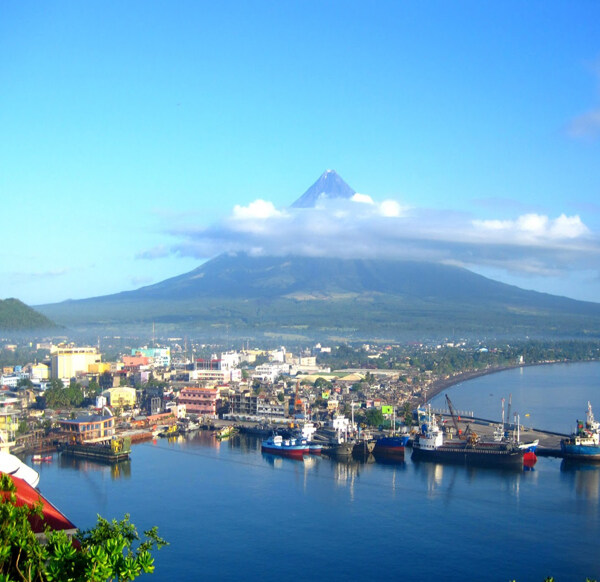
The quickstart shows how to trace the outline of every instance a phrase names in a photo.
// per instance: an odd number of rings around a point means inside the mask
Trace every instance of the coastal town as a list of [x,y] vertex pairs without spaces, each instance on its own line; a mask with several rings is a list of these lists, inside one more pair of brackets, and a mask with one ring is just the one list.
[[[4,451],[16,453],[50,451],[70,441],[98,442],[122,433],[134,442],[166,431],[195,426],[213,427],[231,424],[282,426],[309,420],[324,426],[332,423],[334,417],[352,419],[352,429],[376,430],[391,426],[392,416],[410,427],[416,408],[448,386],[471,377],[512,367],[546,362],[593,358],[597,347],[548,346],[533,344],[489,347],[465,341],[405,346],[368,344],[328,346],[319,343],[292,351],[283,346],[272,349],[244,348],[218,351],[218,346],[202,344],[189,346],[180,337],[165,342],[129,347],[112,357],[97,346],[44,342],[27,344],[30,352],[40,359],[2,368],[2,392],[0,399],[0,437]],[[23,356],[29,352],[18,344],[4,343],[2,353]]]

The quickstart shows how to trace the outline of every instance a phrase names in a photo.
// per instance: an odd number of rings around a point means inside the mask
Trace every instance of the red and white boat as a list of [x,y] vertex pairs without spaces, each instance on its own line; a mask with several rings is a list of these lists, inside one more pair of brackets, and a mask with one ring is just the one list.
[[261,450],[266,453],[275,454],[286,456],[301,457],[305,454],[309,453],[309,446],[306,440],[301,438],[285,438],[280,435],[274,435],[261,442]]

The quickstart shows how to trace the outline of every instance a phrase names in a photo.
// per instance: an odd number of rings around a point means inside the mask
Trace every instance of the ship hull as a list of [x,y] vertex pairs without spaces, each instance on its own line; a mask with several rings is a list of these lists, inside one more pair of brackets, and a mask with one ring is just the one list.
[[470,447],[459,445],[450,445],[446,444],[434,449],[422,449],[415,443],[411,458],[414,460],[432,461],[436,462],[472,466],[523,469],[524,451],[516,449],[503,449],[488,447]]
[[272,454],[283,456],[301,458],[305,454],[309,452],[307,448],[299,448],[283,447],[263,445],[261,447],[262,452]]
[[406,443],[408,442],[409,438],[408,436],[398,436],[394,437],[384,437],[377,440],[372,453],[376,456],[382,456],[395,457],[404,456]]
[[589,461],[600,462],[600,446],[592,445],[580,445],[565,443],[564,440],[561,444],[561,449],[563,458],[573,460]]

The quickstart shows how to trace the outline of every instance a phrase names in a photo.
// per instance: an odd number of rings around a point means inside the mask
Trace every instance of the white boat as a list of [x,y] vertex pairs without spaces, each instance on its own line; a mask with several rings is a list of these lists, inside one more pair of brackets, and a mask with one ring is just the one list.
[[32,487],[37,487],[40,477],[38,472],[24,463],[16,456],[6,452],[0,452],[0,472],[8,474],[19,478],[25,481]]

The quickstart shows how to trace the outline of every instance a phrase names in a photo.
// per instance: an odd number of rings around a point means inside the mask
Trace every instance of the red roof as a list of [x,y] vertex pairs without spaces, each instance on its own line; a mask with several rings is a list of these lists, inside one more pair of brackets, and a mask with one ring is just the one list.
[[[29,518],[34,533],[43,533],[46,527],[48,527],[53,530],[77,530],[76,526],[65,516],[36,490],[23,480],[14,476],[10,476],[16,488],[16,505],[19,506],[27,505],[32,508],[36,503],[42,502],[43,519],[36,515],[31,515]],[[10,493],[6,491],[0,491],[0,495],[6,500],[9,497]]]

